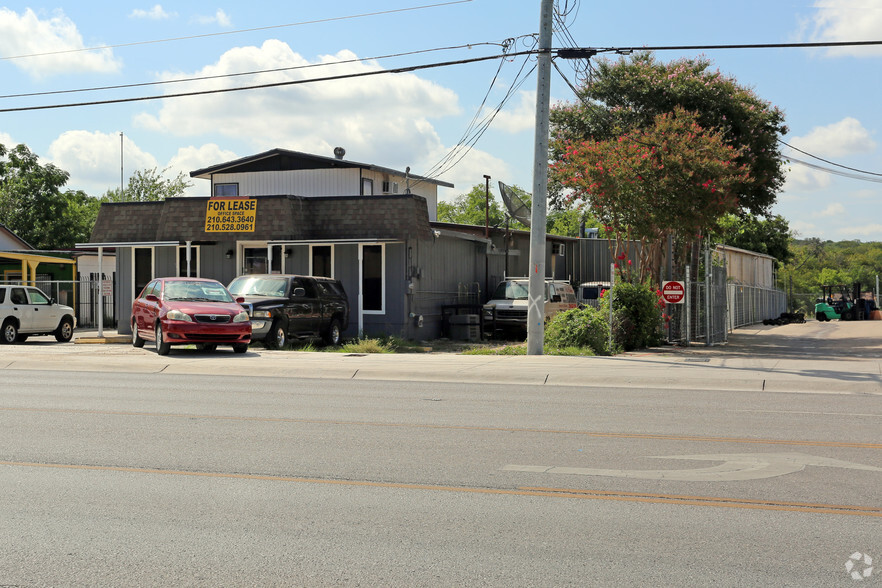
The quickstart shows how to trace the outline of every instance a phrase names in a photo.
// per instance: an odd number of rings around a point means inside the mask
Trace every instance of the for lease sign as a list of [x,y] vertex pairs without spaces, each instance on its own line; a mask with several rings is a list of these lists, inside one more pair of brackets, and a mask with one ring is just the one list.
[[209,199],[207,204],[205,228],[205,232],[253,232],[255,226],[257,199],[237,197],[218,197]]

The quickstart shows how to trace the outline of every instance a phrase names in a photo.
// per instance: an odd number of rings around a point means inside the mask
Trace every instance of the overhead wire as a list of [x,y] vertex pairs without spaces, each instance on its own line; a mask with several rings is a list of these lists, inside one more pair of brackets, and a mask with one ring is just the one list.
[[230,35],[292,27],[340,21],[405,12],[472,2],[474,0],[451,0],[444,2],[412,7],[337,17],[333,17],[300,22],[266,26],[230,31],[224,31],[177,37],[156,40],[138,41],[109,45],[104,45],[85,48],[78,48],[31,54],[0,57],[0,61],[57,55],[71,53],[102,50],[196,39]]
[[[476,126],[475,122],[483,110],[489,95],[501,70],[502,62],[480,106],[463,136],[455,146],[437,163],[432,166],[423,176],[427,179],[436,179],[449,171],[459,163],[470,151],[491,125],[504,106],[532,73],[535,69],[535,65],[524,75],[524,70],[534,50],[509,54],[510,57],[526,54],[527,55],[509,87],[496,107],[484,116]],[[539,41],[534,37],[530,36],[533,40],[533,50]]]
[[332,76],[258,84],[243,86],[148,96],[142,96],[73,103],[17,107],[0,109],[0,113],[44,110],[148,101],[155,100],[236,92],[249,90],[282,87],[329,81],[343,80],[398,73],[404,73],[423,70],[475,63],[508,57],[527,55],[533,55],[535,51],[526,51],[503,55],[496,55],[442,62],[356,73],[351,73]]
[[410,56],[434,52],[461,49],[487,45],[504,47],[504,42],[481,42],[461,45],[413,51],[372,57],[358,58],[338,61],[251,71],[230,73],[207,76],[184,78],[108,86],[16,94],[0,95],[0,99],[4,99],[43,96],[123,89],[212,80],[270,73],[275,73],[325,67]]

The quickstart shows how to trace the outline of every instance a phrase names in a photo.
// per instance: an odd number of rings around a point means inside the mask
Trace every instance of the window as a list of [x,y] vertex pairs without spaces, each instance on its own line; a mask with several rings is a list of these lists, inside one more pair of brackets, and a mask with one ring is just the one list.
[[374,195],[373,188],[373,180],[366,178],[362,178],[362,195]]
[[239,183],[219,183],[214,185],[214,196],[219,197],[224,197],[239,196]]
[[36,305],[49,305],[50,301],[40,290],[33,288],[29,288],[28,291],[29,297],[30,295],[31,304]]
[[28,303],[25,291],[23,288],[13,288],[11,292],[10,298],[11,304],[28,304]]
[[0,303],[2,303],[5,301],[6,293],[6,288],[4,288],[0,287]]
[[365,245],[361,248],[363,252],[362,261],[362,311],[384,312],[383,255],[383,245]]
[[267,269],[267,251],[265,247],[260,248],[243,248],[244,268],[243,274],[264,274],[269,273]]
[[329,244],[328,246],[313,246],[311,249],[311,275],[323,277],[333,277],[332,264],[332,248]]

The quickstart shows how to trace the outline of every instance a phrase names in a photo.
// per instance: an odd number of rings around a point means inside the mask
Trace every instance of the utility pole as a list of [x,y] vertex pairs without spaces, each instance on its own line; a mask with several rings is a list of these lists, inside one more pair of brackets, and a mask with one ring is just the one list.
[[542,355],[544,346],[545,267],[547,199],[550,92],[553,0],[542,0],[541,4],[538,58],[533,183],[533,197],[531,214],[527,332],[527,355]]

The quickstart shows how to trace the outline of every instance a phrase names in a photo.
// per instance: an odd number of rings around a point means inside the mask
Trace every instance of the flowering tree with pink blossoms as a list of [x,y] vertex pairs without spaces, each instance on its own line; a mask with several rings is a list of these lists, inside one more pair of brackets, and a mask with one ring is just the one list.
[[[613,238],[615,256],[623,276],[632,281],[644,282],[647,277],[655,277],[661,245],[669,234],[675,236],[677,242],[686,243],[702,235],[722,217],[737,210],[739,203],[737,188],[749,180],[748,167],[737,162],[739,150],[727,144],[721,132],[702,129],[695,114],[678,107],[671,113],[657,115],[652,126],[630,131],[614,139],[565,143],[560,159],[552,165],[552,172],[561,179],[568,203],[584,202]],[[628,241],[641,242],[637,267],[628,258]]]

